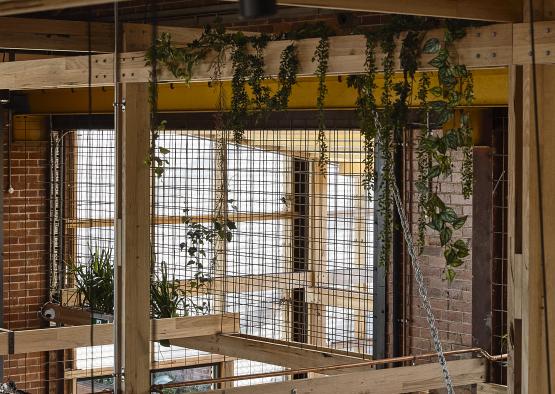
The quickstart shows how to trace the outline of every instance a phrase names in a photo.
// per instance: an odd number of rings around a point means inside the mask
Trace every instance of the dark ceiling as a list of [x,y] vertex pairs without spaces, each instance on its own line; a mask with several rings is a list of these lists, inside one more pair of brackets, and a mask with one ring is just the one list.
[[[153,12],[153,3],[156,7],[156,14],[160,24],[187,27],[201,27],[214,22],[217,18],[226,26],[243,30],[262,31],[269,33],[282,32],[293,29],[298,25],[318,21],[324,21],[339,31],[350,32],[354,26],[371,26],[382,23],[383,15],[362,13],[336,11],[324,9],[299,7],[279,7],[278,13],[270,18],[251,20],[243,20],[239,14],[239,7],[238,2],[207,0],[134,0],[119,3],[119,19],[123,22],[151,23]],[[106,4],[99,6],[85,7],[32,14],[36,17],[55,19],[88,20],[112,22],[114,18],[114,4]]]

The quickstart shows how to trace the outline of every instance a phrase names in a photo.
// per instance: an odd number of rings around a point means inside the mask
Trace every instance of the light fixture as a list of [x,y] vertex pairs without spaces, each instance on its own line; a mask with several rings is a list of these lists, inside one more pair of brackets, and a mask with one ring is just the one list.
[[240,13],[242,17],[247,18],[257,18],[269,16],[274,15],[277,11],[276,0],[240,0]]

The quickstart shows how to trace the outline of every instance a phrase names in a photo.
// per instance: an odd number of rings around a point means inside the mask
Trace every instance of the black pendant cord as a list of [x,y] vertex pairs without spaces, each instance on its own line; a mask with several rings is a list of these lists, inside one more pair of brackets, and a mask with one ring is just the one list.
[[541,171],[540,144],[539,118],[538,109],[537,80],[534,27],[534,14],[533,1],[529,0],[530,21],[529,22],[531,41],[532,73],[532,86],[534,109],[533,113],[534,119],[535,146],[538,196],[539,210],[540,240],[540,261],[542,273],[543,296],[544,304],[544,319],[545,339],[547,355],[547,373],[548,393],[552,394],[551,368],[550,342],[549,337],[550,333],[549,328],[547,288],[545,256],[544,223],[543,196],[542,175]]

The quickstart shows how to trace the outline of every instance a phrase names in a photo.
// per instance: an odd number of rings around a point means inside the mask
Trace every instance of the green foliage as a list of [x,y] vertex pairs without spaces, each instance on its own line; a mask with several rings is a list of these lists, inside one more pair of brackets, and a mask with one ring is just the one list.
[[[194,280],[190,281],[190,291],[196,290],[203,286],[209,280],[206,275],[206,271],[205,262],[209,260],[207,248],[215,249],[217,241],[226,242],[231,242],[233,238],[233,231],[237,229],[235,222],[228,220],[223,220],[213,219],[211,225],[207,225],[194,222],[188,214],[188,210],[184,210],[184,215],[181,220],[187,227],[186,240],[180,244],[180,250],[187,252],[187,266],[195,268]],[[213,264],[215,257],[212,257]]]
[[149,154],[145,160],[145,164],[151,168],[156,177],[161,178],[167,168],[165,167],[171,163],[165,157],[170,153],[169,149],[158,145],[158,141],[161,132],[165,131],[166,127],[166,121],[162,121],[157,128],[155,128],[151,134],[151,145],[149,149]]
[[[472,139],[469,116],[462,106],[472,104],[473,96],[473,86],[471,74],[464,65],[451,63],[453,43],[465,35],[464,28],[449,26],[445,32],[443,44],[436,38],[428,40],[423,47],[424,53],[436,55],[429,63],[438,70],[438,85],[428,90],[433,99],[422,114],[426,119],[427,125],[432,118],[438,130],[443,125],[443,131],[434,133],[429,125],[422,133],[418,147],[419,167],[420,172],[416,187],[420,195],[419,208],[424,219],[419,222],[420,231],[419,238],[423,238],[423,221],[427,227],[439,233],[441,245],[444,249],[446,264],[445,276],[451,282],[455,276],[455,269],[463,263],[463,258],[469,256],[469,247],[465,241],[453,239],[453,232],[463,227],[468,217],[457,215],[454,210],[445,204],[431,185],[452,174],[453,165],[452,156],[455,151],[463,150],[463,162],[461,167],[463,195],[467,198],[472,194],[472,159],[471,155]],[[457,114],[459,119],[457,126],[445,127],[446,124],[455,124]]]
[[329,51],[329,39],[327,35],[321,37],[312,60],[317,62],[316,73],[318,80],[318,95],[317,99],[318,119],[318,127],[319,131],[318,136],[318,140],[320,148],[320,156],[319,163],[320,171],[324,174],[326,174],[329,163],[329,158],[328,147],[325,130],[325,123],[324,106],[325,98],[328,92],[326,84],[326,74],[328,69]]
[[187,306],[183,297],[184,295],[182,289],[181,291],[179,281],[175,279],[175,275],[173,272],[171,278],[168,273],[168,267],[166,262],[161,262],[160,267],[160,272],[155,272],[151,281],[150,287],[151,297],[151,307],[152,317],[157,318],[170,318],[179,316],[180,309],[183,309],[187,316]]
[[[180,283],[175,277],[174,273],[170,276],[168,273],[168,266],[166,262],[161,262],[159,272],[155,272],[150,282],[150,294],[151,316],[156,319],[165,318],[171,318],[180,316],[180,311],[184,311],[184,315],[187,316],[190,308],[186,300],[186,292],[181,289]],[[163,346],[170,347],[169,340],[162,340],[158,342]]]
[[[418,206],[419,217],[417,245],[423,250],[426,228],[438,233],[446,262],[445,277],[451,281],[455,276],[454,269],[462,264],[464,258],[469,254],[468,246],[463,240],[454,240],[453,233],[464,225],[467,216],[459,216],[441,200],[433,186],[453,172],[452,154],[457,151],[463,151],[464,160],[460,170],[463,178],[463,193],[466,198],[471,194],[472,179],[471,136],[468,114],[459,107],[471,104],[473,96],[472,76],[465,66],[451,62],[454,42],[464,36],[464,28],[459,24],[448,23],[443,42],[435,37],[422,43],[426,29],[437,26],[437,21],[425,18],[398,17],[379,31],[367,35],[365,74],[349,77],[348,84],[357,90],[357,112],[365,145],[365,163],[364,184],[370,192],[371,186],[375,181],[373,165],[374,145],[377,142],[383,165],[376,197],[378,209],[383,218],[383,229],[380,235],[381,246],[379,262],[385,265],[390,260],[393,219],[393,202],[392,198],[394,154],[398,141],[402,141],[402,133],[409,125],[408,113],[421,53],[436,55],[429,63],[438,70],[439,84],[432,86],[430,76],[423,72],[418,83],[416,95],[420,103],[420,122],[422,126],[416,151],[419,171],[416,187],[419,195]],[[374,93],[376,87],[375,80],[377,70],[375,48],[379,45],[384,55],[382,62],[384,81],[381,102],[383,109],[378,110]],[[399,60],[403,74],[402,82],[393,83],[395,40],[402,30],[407,30],[402,37]],[[458,118],[458,127],[444,127]],[[432,132],[443,127],[444,132]]]
[[[214,79],[219,82],[221,75],[221,62],[226,52],[230,52],[233,71],[231,85],[232,89],[231,106],[228,117],[223,126],[233,131],[235,143],[241,143],[248,118],[251,108],[258,115],[274,111],[286,110],[293,86],[296,82],[299,64],[295,44],[290,44],[282,51],[278,77],[279,87],[273,96],[269,88],[263,84],[265,78],[264,71],[263,50],[271,39],[268,35],[247,36],[240,32],[227,33],[220,24],[215,27],[207,26],[200,38],[181,48],[174,46],[171,40],[171,35],[163,33],[153,46],[146,53],[147,66],[155,63],[165,67],[175,77],[190,83],[196,66],[207,59],[214,50],[217,54],[211,65],[214,73]],[[251,89],[252,99],[248,92],[247,86]]]
[[88,308],[95,312],[106,314],[112,314],[114,307],[114,269],[110,250],[101,249],[101,250],[89,248],[89,255],[86,264],[78,264],[72,261],[67,264],[69,273],[73,275],[75,280],[75,287],[80,299],[81,306]]
[[[460,170],[462,177],[462,192],[467,199],[472,192],[471,130],[468,114],[461,108],[472,103],[473,95],[472,76],[465,66],[452,61],[454,42],[465,35],[464,25],[455,21],[441,22],[435,19],[397,16],[379,30],[367,34],[365,73],[348,77],[348,84],[357,91],[357,109],[365,150],[363,183],[370,197],[375,198],[384,223],[381,239],[380,263],[385,264],[390,260],[393,225],[393,211],[394,153],[409,122],[408,116],[421,54],[434,55],[429,64],[437,70],[439,83],[432,86],[430,75],[422,73],[418,83],[416,95],[420,103],[420,132],[416,151],[419,172],[416,186],[419,196],[418,244],[422,252],[426,229],[437,232],[445,254],[447,279],[452,280],[455,274],[454,270],[468,253],[468,246],[461,240],[454,239],[454,232],[464,225],[466,217],[460,216],[443,202],[437,192],[437,183],[453,173],[453,153],[462,151],[463,160]],[[283,39],[293,40],[310,37],[320,37],[313,59],[317,64],[315,73],[318,79],[318,139],[320,147],[320,170],[325,171],[329,162],[328,144],[326,140],[324,111],[327,88],[325,82],[329,56],[329,36],[335,33],[324,24],[312,24],[278,37],[260,36],[246,36],[242,33],[227,33],[221,26],[207,27],[201,37],[183,48],[174,48],[169,35],[162,35],[147,54],[147,63],[164,65],[175,77],[190,82],[196,66],[209,58],[210,53],[217,52],[212,64],[214,78],[220,85],[220,96],[221,128],[233,131],[234,141],[240,144],[250,115],[254,115],[256,120],[272,111],[285,111],[298,74],[299,62],[295,42],[289,44],[281,53],[277,92],[272,92],[265,83],[263,51],[270,40]],[[194,236],[187,242],[214,242],[215,234],[227,241],[231,228],[219,219],[210,227],[191,223]],[[222,66],[226,52],[230,53],[233,66],[231,108],[225,121],[221,75]],[[164,157],[168,150],[157,147],[155,134],[150,160],[156,174],[161,175],[167,162]],[[384,83],[380,100],[382,108],[378,110],[376,96],[377,48],[381,48]],[[373,189],[375,182],[374,156],[377,143],[383,165],[377,191]],[[432,38],[423,43],[424,32],[445,23],[446,29],[443,39]],[[396,43],[400,38],[399,59],[403,75],[401,82],[394,83]],[[200,250],[192,248],[189,262],[202,272]],[[198,284],[203,280],[200,273]]]
[[368,198],[373,198],[372,193],[374,189],[375,178],[374,161],[374,145],[377,135],[378,125],[376,121],[378,112],[375,98],[373,93],[376,87],[375,83],[377,70],[376,59],[376,40],[369,38],[366,43],[365,58],[365,73],[360,75],[352,75],[348,77],[347,82],[348,86],[357,90],[356,110],[360,123],[360,127],[364,145],[364,173],[362,182],[368,194]]

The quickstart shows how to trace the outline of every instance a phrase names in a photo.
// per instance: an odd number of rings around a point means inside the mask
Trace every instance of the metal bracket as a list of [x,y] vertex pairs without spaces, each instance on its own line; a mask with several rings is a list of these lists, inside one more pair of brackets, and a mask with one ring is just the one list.
[[115,102],[113,104],[114,109],[116,109],[117,110],[121,105],[121,111],[124,112],[125,112],[126,108],[126,102],[125,98],[123,99],[122,99],[121,103]]

